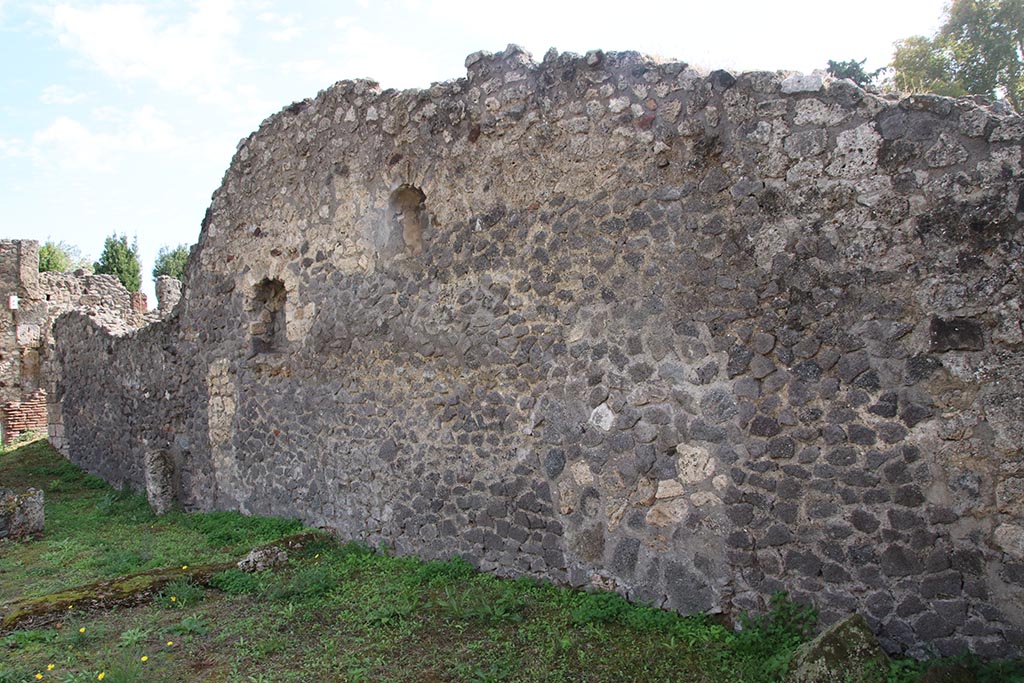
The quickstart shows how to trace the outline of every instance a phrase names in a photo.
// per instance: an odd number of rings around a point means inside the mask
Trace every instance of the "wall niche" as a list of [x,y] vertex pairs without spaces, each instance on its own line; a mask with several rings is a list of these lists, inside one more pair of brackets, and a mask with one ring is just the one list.
[[287,344],[285,309],[287,296],[284,284],[281,280],[267,278],[256,284],[250,310],[251,314],[250,332],[252,339],[252,349],[254,354],[283,352]]
[[424,250],[425,233],[429,229],[430,218],[426,208],[426,195],[420,188],[404,183],[390,194],[383,222],[377,228],[374,238],[378,257],[384,261],[418,257]]

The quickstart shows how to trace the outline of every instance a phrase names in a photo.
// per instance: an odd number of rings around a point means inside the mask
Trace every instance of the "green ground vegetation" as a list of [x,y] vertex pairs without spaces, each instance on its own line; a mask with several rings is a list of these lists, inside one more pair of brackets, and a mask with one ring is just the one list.
[[[704,616],[681,617],[665,611],[628,604],[615,594],[578,592],[527,579],[506,580],[480,573],[462,559],[426,562],[322,535],[309,537],[282,568],[258,573],[224,569],[198,582],[185,575],[125,607],[91,609],[86,598],[46,624],[0,633],[0,683],[105,681],[113,683],[191,681],[260,683],[265,681],[488,682],[579,682],[664,681],[756,683],[781,680],[795,648],[807,638],[814,625],[814,612],[778,596],[768,616],[742,620],[740,632]],[[65,462],[43,440],[0,455],[0,485],[45,489],[48,525],[42,539],[0,543],[0,609],[16,600],[65,589],[114,575],[237,559],[251,547],[298,532],[297,522],[245,517],[229,513],[151,515],[142,497],[117,492]],[[983,682],[1023,680],[1016,663],[967,662]],[[898,662],[876,678],[881,683],[917,682],[929,664]]]

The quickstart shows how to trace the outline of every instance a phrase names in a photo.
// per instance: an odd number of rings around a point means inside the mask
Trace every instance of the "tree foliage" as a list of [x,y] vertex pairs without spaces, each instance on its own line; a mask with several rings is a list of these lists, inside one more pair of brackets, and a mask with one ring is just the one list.
[[103,251],[99,259],[94,265],[94,273],[99,274],[114,274],[129,292],[138,292],[141,284],[141,269],[138,254],[137,241],[133,241],[129,247],[126,235],[119,236],[115,234],[106,238]]
[[166,246],[162,246],[159,250],[157,255],[152,273],[154,279],[162,275],[165,275],[179,279],[182,279],[189,252],[189,246],[182,244],[172,249]]
[[39,262],[38,266],[39,272],[71,272],[78,269],[91,270],[88,260],[82,256],[78,247],[62,241],[56,242],[48,240],[39,247]]
[[1024,103],[1024,0],[953,0],[947,11],[944,23],[934,38],[915,36],[897,43],[893,63],[893,84],[900,90],[926,92],[954,96],[980,94],[1006,98],[1018,111]]
[[853,81],[859,86],[864,87],[872,83],[882,71],[881,69],[870,72],[866,72],[863,67],[867,59],[858,61],[854,60],[840,61],[828,60],[828,67],[827,71],[833,76],[841,79],[845,78]]
[[39,261],[38,266],[39,272],[66,272],[70,270],[72,265],[71,257],[67,252],[62,243],[54,243],[50,241],[46,241],[39,249]]

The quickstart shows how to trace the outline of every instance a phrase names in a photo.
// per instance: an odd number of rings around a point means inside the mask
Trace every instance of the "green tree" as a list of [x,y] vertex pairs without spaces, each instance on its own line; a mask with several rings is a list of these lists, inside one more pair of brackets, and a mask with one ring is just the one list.
[[39,272],[70,272],[81,269],[91,272],[92,267],[87,258],[82,256],[79,248],[62,241],[56,242],[48,240],[39,247]]
[[103,251],[99,259],[94,265],[94,273],[99,274],[112,274],[116,276],[127,290],[131,292],[139,291],[141,283],[141,272],[136,239],[129,247],[126,235],[117,236],[116,233],[106,238]]
[[858,61],[854,60],[840,61],[828,60],[828,72],[833,76],[840,79],[845,78],[854,81],[858,86],[865,87],[874,81],[882,71],[881,69],[870,72],[866,72],[863,67],[867,59]]
[[947,10],[943,25],[934,37],[915,36],[898,42],[892,64],[894,85],[901,90],[929,92],[954,96],[981,94],[1006,98],[1018,111],[1024,103],[1024,0],[954,0]]
[[182,279],[189,252],[189,246],[182,244],[172,249],[166,246],[162,246],[159,250],[157,255],[152,273],[154,279],[162,275],[165,275],[179,279]]
[[41,245],[38,252],[39,259],[38,268],[39,272],[67,272],[72,270],[72,258],[68,251],[67,245],[62,242],[56,243],[48,240]]

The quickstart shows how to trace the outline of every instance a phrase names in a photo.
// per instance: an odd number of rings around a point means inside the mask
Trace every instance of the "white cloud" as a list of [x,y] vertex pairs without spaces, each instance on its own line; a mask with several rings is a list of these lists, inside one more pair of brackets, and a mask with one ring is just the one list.
[[21,157],[25,156],[25,147],[23,141],[17,138],[0,138],[0,156],[13,157]]
[[50,18],[62,45],[77,52],[101,72],[114,79],[125,81],[143,79],[153,81],[161,88],[217,99],[231,82],[233,70],[242,62],[234,49],[233,38],[239,33],[239,21],[233,16],[233,0],[212,0],[198,4],[181,22],[173,23],[151,11],[151,7],[140,4],[103,4],[82,9],[66,4],[56,5]]
[[310,59],[306,60],[290,61],[280,63],[279,70],[282,75],[291,77],[296,76],[316,81],[325,82],[331,82],[332,72],[328,67],[325,61],[320,59]]
[[277,42],[286,42],[294,39],[303,34],[304,30],[297,25],[301,20],[301,16],[297,14],[280,14],[270,11],[266,11],[256,17],[262,22],[274,26],[277,30],[271,31],[268,35],[271,40]]
[[269,34],[270,39],[276,42],[286,42],[294,39],[301,35],[304,31],[300,28],[295,26],[288,27],[278,31],[274,31]]
[[40,95],[40,101],[45,104],[63,106],[77,103],[84,99],[86,95],[74,91],[63,85],[56,84],[45,87]]
[[345,30],[336,43],[328,49],[334,57],[330,63],[331,75],[327,82],[333,82],[340,79],[370,78],[381,83],[383,87],[408,88],[412,87],[423,88],[428,86],[438,72],[435,55],[415,44],[407,42],[386,33],[368,30],[359,26],[351,26]]
[[120,112],[110,108],[97,112],[97,118],[106,125],[103,130],[95,130],[70,117],[60,116],[45,128],[36,132],[32,138],[31,156],[39,165],[55,165],[65,170],[79,170],[106,172],[113,170],[124,154],[169,154],[181,150],[183,143],[170,124],[160,117],[153,107],[145,106],[130,112]]

